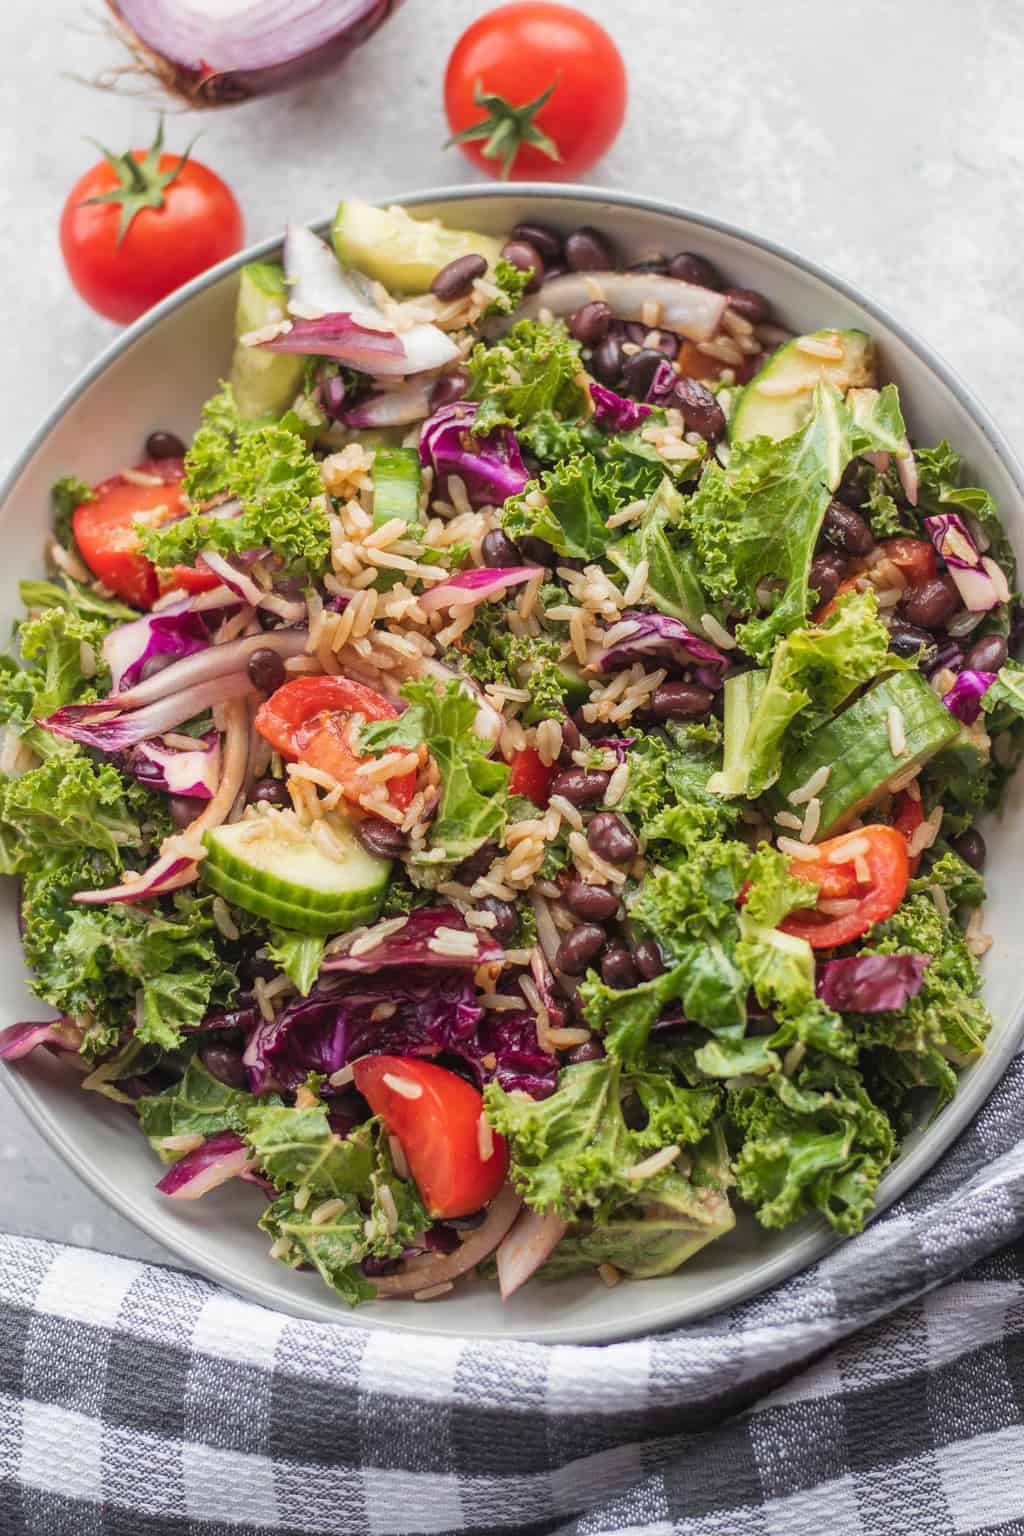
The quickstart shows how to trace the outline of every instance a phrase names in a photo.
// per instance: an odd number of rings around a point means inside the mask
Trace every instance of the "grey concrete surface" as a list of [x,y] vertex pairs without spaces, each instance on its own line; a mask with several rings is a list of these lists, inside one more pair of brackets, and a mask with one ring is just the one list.
[[[592,0],[581,6],[609,26],[626,57],[632,92],[624,133],[589,181],[675,199],[793,245],[859,284],[927,337],[978,391],[1013,438],[1024,403],[1024,266],[1024,127],[1019,82],[1024,63],[1024,8],[995,0],[848,1],[844,6],[801,0]],[[0,463],[6,467],[51,401],[115,332],[80,303],[66,280],[56,236],[66,189],[95,156],[86,136],[118,149],[150,140],[155,97],[97,91],[67,77],[95,78],[122,56],[100,19],[102,0],[8,0],[0,9],[0,51],[6,63],[0,99],[0,264],[7,381],[0,418]],[[456,149],[445,152],[441,84],[448,52],[465,25],[488,7],[475,0],[407,0],[402,10],[339,74],[287,95],[221,112],[170,116],[166,127],[171,148],[202,132],[196,153],[231,181],[244,207],[250,239],[276,232],[285,219],[325,215],[343,192],[369,197],[478,178]],[[43,1143],[0,1086],[0,1227],[146,1257],[163,1252],[84,1189]]]

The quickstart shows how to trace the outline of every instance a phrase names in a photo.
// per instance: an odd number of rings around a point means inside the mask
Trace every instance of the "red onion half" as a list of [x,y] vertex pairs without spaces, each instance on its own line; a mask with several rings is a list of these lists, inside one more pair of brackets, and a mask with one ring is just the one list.
[[139,62],[168,89],[194,106],[218,107],[279,91],[335,68],[391,15],[401,0],[107,0]]

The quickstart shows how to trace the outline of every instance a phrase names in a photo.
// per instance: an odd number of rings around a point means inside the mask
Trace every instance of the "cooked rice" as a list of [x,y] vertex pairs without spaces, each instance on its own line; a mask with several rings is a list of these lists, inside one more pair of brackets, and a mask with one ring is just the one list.
[[806,844],[781,835],[776,838],[776,845],[780,853],[792,858],[807,862],[814,862],[819,856],[817,849]]
[[393,1073],[383,1073],[381,1080],[391,1091],[408,1100],[417,1100],[422,1097],[423,1090],[420,1084],[412,1080]]
[[[820,767],[801,785],[787,795],[788,802],[795,807],[804,804],[820,794],[827,784],[832,770],[832,765],[827,764]],[[780,821],[780,816],[775,819]]]
[[452,1280],[446,1280],[435,1285],[418,1290],[413,1293],[413,1300],[423,1302],[432,1300],[450,1292],[455,1288]]
[[649,1157],[625,1170],[625,1177],[634,1182],[644,1181],[655,1176],[673,1164],[680,1155],[682,1147],[674,1145],[657,1150]]

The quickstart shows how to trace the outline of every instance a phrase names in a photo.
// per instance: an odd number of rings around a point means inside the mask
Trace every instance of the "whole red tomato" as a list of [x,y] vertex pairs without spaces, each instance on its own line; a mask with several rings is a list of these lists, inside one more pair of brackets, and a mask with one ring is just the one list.
[[190,279],[239,250],[243,241],[243,217],[234,195],[217,174],[187,155],[163,153],[162,124],[150,148],[105,156],[77,181],[65,201],[60,224],[61,248],[70,278],[84,300],[105,317],[126,324]]
[[627,90],[624,62],[612,38],[597,22],[572,7],[543,0],[523,0],[499,7],[480,17],[463,33],[450,56],[445,79],[445,107],[452,139],[474,163],[491,174],[520,179],[571,179],[586,171],[607,151],[618,133],[625,113]]

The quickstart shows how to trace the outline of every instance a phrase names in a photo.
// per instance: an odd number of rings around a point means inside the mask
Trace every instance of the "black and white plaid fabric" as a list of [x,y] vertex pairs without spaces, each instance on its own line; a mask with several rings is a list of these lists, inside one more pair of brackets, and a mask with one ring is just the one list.
[[195,1276],[36,1241],[0,1237],[0,1534],[13,1536],[399,1536],[471,1533],[577,1536],[1024,1536],[1024,1146],[1018,1146],[1024,1101],[1024,1060],[1018,1058],[983,1113],[932,1174],[858,1239],[766,1297],[670,1334],[598,1349],[420,1338],[298,1321],[242,1302]]

